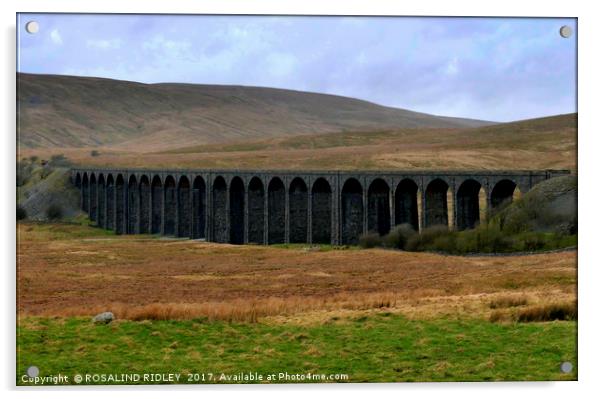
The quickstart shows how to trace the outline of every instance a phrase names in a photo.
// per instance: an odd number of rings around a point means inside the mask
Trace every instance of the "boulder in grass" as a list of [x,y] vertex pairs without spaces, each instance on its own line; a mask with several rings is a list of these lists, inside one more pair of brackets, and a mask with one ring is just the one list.
[[114,320],[114,316],[112,312],[103,312],[93,317],[92,321],[96,324],[107,324]]

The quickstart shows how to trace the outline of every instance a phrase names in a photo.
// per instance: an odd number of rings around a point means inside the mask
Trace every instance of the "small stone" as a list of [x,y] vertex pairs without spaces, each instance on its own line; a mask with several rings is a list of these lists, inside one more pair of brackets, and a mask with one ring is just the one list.
[[103,312],[93,317],[92,321],[97,324],[107,324],[114,320],[114,316],[112,312]]

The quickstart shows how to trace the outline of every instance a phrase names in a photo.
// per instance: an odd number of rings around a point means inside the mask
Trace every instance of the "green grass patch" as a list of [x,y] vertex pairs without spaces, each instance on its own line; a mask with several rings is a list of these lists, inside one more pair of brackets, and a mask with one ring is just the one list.
[[30,240],[40,241],[77,239],[101,237],[115,236],[114,231],[103,229],[97,227],[91,226],[88,218],[83,215],[70,222],[55,222],[51,223],[39,222],[19,222],[21,234],[33,233],[27,238]]
[[[218,382],[222,373],[229,375],[252,372],[264,375],[284,373],[348,374],[348,382],[541,380],[576,380],[576,367],[571,374],[562,374],[560,364],[567,360],[576,365],[576,321],[562,321],[539,323],[492,323],[486,320],[462,319],[409,320],[401,316],[383,312],[383,314],[350,318],[334,318],[325,323],[305,326],[285,324],[208,322],[202,319],[189,321],[120,321],[107,325],[94,325],[88,319],[28,318],[21,320],[17,332],[17,384],[23,385],[22,378],[29,366],[34,365],[40,369],[40,376],[63,374],[69,376],[72,384],[74,374],[99,373],[113,374],[130,373],[181,373],[181,382],[188,383],[188,374],[203,374],[207,382]],[[209,373],[218,380],[208,381]]]

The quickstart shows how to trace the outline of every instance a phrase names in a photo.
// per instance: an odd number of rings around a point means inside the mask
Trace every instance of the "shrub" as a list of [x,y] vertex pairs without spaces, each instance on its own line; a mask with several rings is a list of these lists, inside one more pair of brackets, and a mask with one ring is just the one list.
[[16,210],[16,216],[17,220],[22,220],[27,218],[27,213],[25,209],[20,205],[18,203]]
[[39,157],[34,155],[31,155],[29,159],[32,164],[35,164],[39,159]]
[[400,224],[402,225],[395,226],[391,232],[386,235],[383,239],[383,243],[386,247],[391,248],[404,249],[409,239],[417,234],[412,225],[408,224]]
[[91,154],[92,157],[96,157],[100,155],[100,152],[96,150],[92,150],[90,154]]
[[382,240],[378,233],[374,232],[369,232],[366,234],[364,234],[360,236],[359,240],[358,245],[363,248],[373,248],[382,245]]
[[47,208],[46,213],[46,217],[50,220],[59,220],[63,218],[63,210],[61,206],[57,204],[52,204]]
[[54,168],[53,168],[48,165],[47,165],[43,167],[41,173],[40,172],[40,177],[41,179],[45,179],[51,174],[54,172]]
[[451,234],[447,226],[443,225],[436,225],[424,229],[418,234],[411,236],[408,240],[406,244],[406,250],[410,251],[414,251],[433,250],[433,244],[437,238],[447,235]]
[[66,167],[71,166],[71,161],[62,154],[55,154],[57,155],[52,155],[49,164],[56,167]]
[[517,322],[538,322],[558,320],[577,320],[577,305],[575,301],[571,302],[553,303],[524,309],[517,313],[516,318]]
[[451,232],[448,234],[442,235],[435,238],[431,247],[431,249],[440,252],[444,252],[453,254],[458,253],[457,246],[457,234]]
[[546,243],[545,236],[544,238],[541,234],[533,233],[524,234],[518,238],[522,241],[522,245],[525,251],[536,251],[541,249],[545,247]]

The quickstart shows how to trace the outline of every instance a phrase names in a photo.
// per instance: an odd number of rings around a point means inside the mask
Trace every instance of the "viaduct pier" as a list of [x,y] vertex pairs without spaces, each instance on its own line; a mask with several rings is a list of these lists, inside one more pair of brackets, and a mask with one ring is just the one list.
[[77,168],[71,170],[71,180],[80,191],[81,207],[99,227],[113,230],[118,234],[157,234],[226,243],[241,244],[305,243],[356,244],[361,235],[371,231],[384,235],[396,225],[408,223],[417,230],[436,225],[445,225],[458,230],[471,228],[478,224],[482,214],[512,199],[517,189],[523,194],[543,180],[571,173],[567,170],[451,171],[290,171],[100,169],[96,168]]

